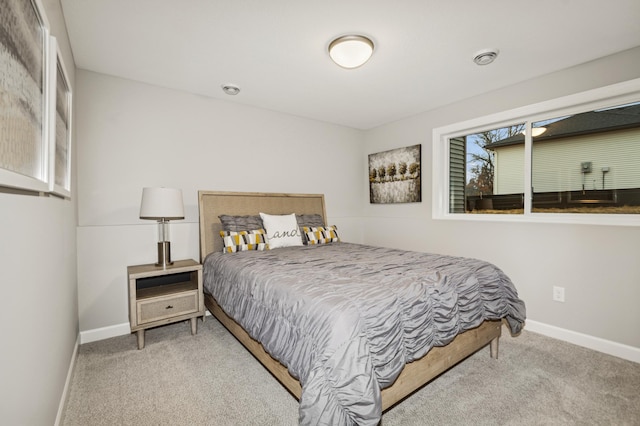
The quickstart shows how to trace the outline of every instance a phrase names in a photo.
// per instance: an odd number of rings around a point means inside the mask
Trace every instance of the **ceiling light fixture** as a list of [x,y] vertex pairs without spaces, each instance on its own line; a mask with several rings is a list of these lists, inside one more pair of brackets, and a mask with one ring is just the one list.
[[331,59],[338,65],[347,69],[351,69],[359,67],[368,61],[372,55],[374,48],[373,42],[367,37],[360,35],[346,35],[334,39],[329,45],[328,49]]
[[240,92],[240,88],[237,85],[233,84],[225,84],[221,86],[223,91],[227,94],[230,95],[236,95]]
[[497,57],[499,53],[499,49],[485,49],[478,52],[474,55],[473,61],[478,65],[487,65],[493,62]]
[[[547,128],[545,127],[532,127],[532,136],[535,137],[536,137],[546,132]],[[526,135],[526,130],[522,130],[520,133],[524,135]]]

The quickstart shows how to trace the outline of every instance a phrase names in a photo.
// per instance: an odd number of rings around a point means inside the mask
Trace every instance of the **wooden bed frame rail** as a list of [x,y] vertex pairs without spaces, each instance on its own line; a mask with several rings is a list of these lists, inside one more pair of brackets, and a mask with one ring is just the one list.
[[[492,358],[498,358],[498,342],[501,335],[502,321],[485,321],[478,327],[458,335],[454,340],[444,347],[434,347],[422,358],[406,365],[392,386],[382,389],[382,410],[385,411],[453,366],[485,346],[490,345],[490,353]],[[223,311],[212,296],[205,293],[205,304],[209,310],[266,369],[297,399],[300,400],[302,389],[299,381],[290,375],[286,367],[268,354],[260,343],[250,337],[248,333],[236,322]]]

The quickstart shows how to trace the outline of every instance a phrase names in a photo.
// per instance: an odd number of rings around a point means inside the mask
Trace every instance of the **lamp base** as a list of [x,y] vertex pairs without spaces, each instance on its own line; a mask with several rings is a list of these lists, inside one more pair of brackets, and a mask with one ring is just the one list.
[[158,252],[158,262],[154,265],[158,266],[162,266],[164,268],[173,264],[171,260],[170,243],[168,240],[163,242],[157,242]]

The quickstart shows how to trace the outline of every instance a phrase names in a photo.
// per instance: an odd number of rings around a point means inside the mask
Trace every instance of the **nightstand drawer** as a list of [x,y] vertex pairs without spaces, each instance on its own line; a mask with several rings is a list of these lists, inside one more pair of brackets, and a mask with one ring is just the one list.
[[190,313],[199,311],[198,300],[198,291],[191,292],[185,292],[175,295],[149,299],[150,300],[139,300],[137,303],[137,312],[138,324],[142,324]]

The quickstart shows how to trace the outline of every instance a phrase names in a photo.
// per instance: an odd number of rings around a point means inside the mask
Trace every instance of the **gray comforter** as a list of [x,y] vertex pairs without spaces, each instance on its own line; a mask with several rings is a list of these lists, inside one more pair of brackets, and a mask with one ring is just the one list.
[[434,346],[446,346],[458,333],[479,326],[483,320],[506,318],[513,334],[521,331],[525,318],[525,307],[508,277],[494,265],[480,260],[397,250],[346,243],[333,243],[328,245],[281,248],[268,251],[257,251],[228,254],[212,253],[206,259],[204,267],[205,288],[217,301],[223,310],[234,319],[275,358],[288,367],[289,373],[301,381],[300,425],[377,425],[381,417],[381,389],[391,385],[406,363],[422,357]]

